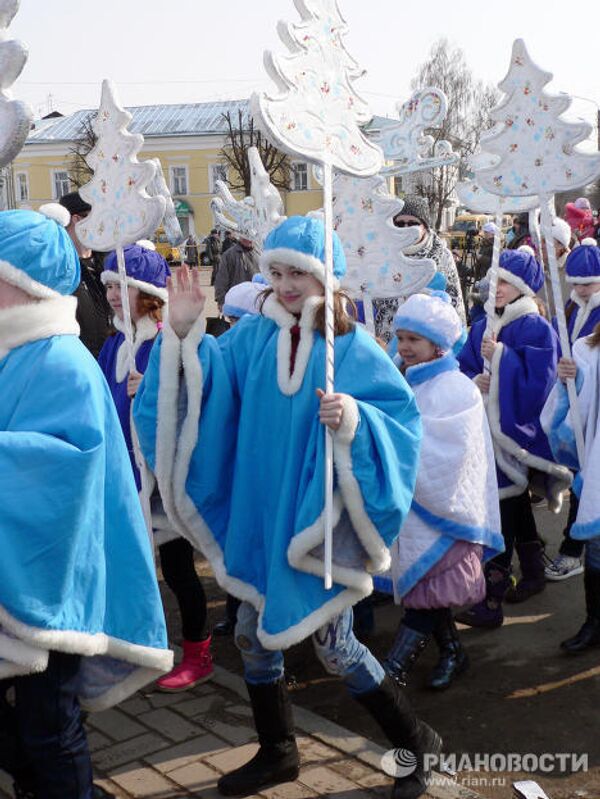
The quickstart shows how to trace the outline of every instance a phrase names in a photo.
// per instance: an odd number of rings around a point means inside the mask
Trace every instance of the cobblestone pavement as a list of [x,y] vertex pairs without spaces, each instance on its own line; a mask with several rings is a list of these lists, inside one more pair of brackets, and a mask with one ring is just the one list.
[[[140,692],[113,709],[89,716],[87,726],[97,782],[121,799],[174,799],[178,797],[218,798],[216,783],[220,775],[242,764],[255,752],[257,747],[247,695],[242,679],[216,666],[214,679],[187,692],[173,694]],[[295,718],[302,764],[299,780],[263,791],[260,795],[266,799],[307,799],[325,796],[337,799],[381,799],[389,795],[392,780],[380,770],[380,760],[384,750],[373,743],[305,709],[295,707]],[[436,785],[428,795],[434,799],[468,799],[475,795],[451,785]],[[0,771],[0,798],[13,797],[9,779]]]

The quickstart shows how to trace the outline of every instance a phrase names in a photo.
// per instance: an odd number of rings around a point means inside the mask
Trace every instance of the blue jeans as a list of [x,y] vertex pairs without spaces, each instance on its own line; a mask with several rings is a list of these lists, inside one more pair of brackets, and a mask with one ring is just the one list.
[[600,572],[600,536],[585,541],[585,566],[586,570],[591,570]]
[[[314,633],[312,639],[317,656],[328,673],[341,677],[351,694],[362,694],[376,689],[384,679],[385,673],[380,663],[367,648],[357,640],[353,632],[353,616],[352,609],[346,609],[342,614],[333,618]],[[275,682],[284,676],[284,660],[282,651],[265,649],[257,638],[258,613],[251,604],[243,601],[238,610],[235,632],[235,640],[242,657],[246,682],[253,684],[266,684]]]
[[0,694],[3,700],[11,685],[15,690],[15,704],[13,708],[2,702],[0,743],[4,734],[12,739],[14,746],[0,758],[0,767],[12,775],[23,788],[44,799],[92,799],[92,766],[77,696],[77,686],[80,656],[51,651],[47,669],[43,672],[0,682]]

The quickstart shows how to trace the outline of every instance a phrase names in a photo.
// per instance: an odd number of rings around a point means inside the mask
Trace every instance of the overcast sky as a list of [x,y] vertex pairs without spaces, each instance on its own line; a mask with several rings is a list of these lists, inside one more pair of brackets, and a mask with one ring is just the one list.
[[[270,88],[262,63],[263,50],[285,51],[276,34],[276,20],[298,21],[292,0],[113,0],[21,0],[21,7],[11,27],[11,35],[22,39],[30,49],[29,61],[14,88],[15,95],[30,102],[37,115],[46,113],[50,107],[67,114],[81,108],[98,106],[101,79],[110,77],[117,85],[123,105],[247,98],[253,89]],[[590,98],[573,104],[573,113],[594,122],[600,98],[600,80],[595,62],[600,26],[600,11],[595,3],[571,6],[557,0],[505,0],[495,3],[461,0],[340,0],[340,6],[350,28],[345,45],[368,72],[356,85],[377,114],[393,113],[395,101],[407,99],[411,79],[438,37],[444,36],[462,49],[476,77],[496,83],[506,74],[513,39],[523,37],[535,62],[555,75],[550,89]]]

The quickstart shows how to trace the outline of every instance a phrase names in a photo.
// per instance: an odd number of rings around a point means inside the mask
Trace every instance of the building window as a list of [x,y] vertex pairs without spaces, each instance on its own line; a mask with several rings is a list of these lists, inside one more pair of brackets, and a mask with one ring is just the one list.
[[403,180],[402,176],[396,176],[393,178],[394,184],[394,194],[399,197],[403,196],[404,192]]
[[292,191],[308,191],[308,166],[306,163],[299,162],[292,164]]
[[15,175],[15,189],[17,202],[27,202],[29,199],[29,191],[28,174],[25,172],[17,172]]
[[227,183],[227,167],[223,164],[214,164],[210,166],[210,192],[213,193],[216,191],[216,181],[219,180]]
[[170,166],[171,182],[171,193],[174,195],[184,195],[188,194],[188,181],[187,166]]
[[57,201],[71,190],[69,177],[67,171],[54,171],[53,176],[53,196]]

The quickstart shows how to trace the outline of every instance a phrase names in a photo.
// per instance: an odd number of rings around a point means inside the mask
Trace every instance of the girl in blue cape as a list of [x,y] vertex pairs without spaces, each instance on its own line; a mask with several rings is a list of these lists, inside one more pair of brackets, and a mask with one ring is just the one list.
[[[578,473],[573,486],[573,491],[578,498],[577,511],[571,533],[574,540],[585,543],[584,585],[586,609],[586,620],[578,632],[572,637],[561,643],[561,649],[570,654],[577,654],[600,644],[600,393],[600,321],[591,335],[579,338],[573,348],[573,359],[560,358],[558,369],[559,378],[543,409],[541,422],[548,435],[555,458]],[[584,462],[579,464],[565,380],[569,378],[575,379],[578,393],[578,405],[584,433]]]
[[[79,327],[75,321],[76,299],[70,296],[79,283],[79,259],[65,228],[70,214],[59,205],[42,206],[42,212],[8,211],[0,214],[0,550],[0,767],[14,776],[18,795],[66,799],[92,799],[92,768],[79,704],[95,711],[112,706],[171,668],[173,655],[167,650],[165,625],[150,545],[119,421],[106,383],[92,356],[78,339]],[[15,707],[7,705],[6,692],[14,687]]]
[[[578,339],[589,336],[600,321],[600,251],[594,239],[584,239],[580,246],[575,248],[567,258],[564,272],[567,284],[572,286],[570,297],[565,306],[565,313],[571,348]],[[577,495],[571,489],[568,517],[558,555],[546,566],[545,573],[547,580],[560,581],[584,572],[581,559],[583,552],[583,542],[572,538],[570,532],[577,516],[578,504]],[[557,329],[555,318],[552,325]]]
[[[438,735],[415,717],[404,694],[352,631],[352,605],[372,591],[372,573],[389,567],[389,549],[410,509],[416,474],[421,428],[413,394],[394,365],[367,333],[355,326],[336,287],[346,267],[341,243],[334,234],[336,394],[324,395],[324,225],[319,219],[298,216],[287,219],[266,238],[260,268],[272,286],[264,294],[260,316],[246,316],[216,342],[204,334],[203,299],[197,276],[182,268],[170,298],[170,317],[154,350],[133,411],[144,454],[156,474],[167,512],[181,531],[199,546],[210,561],[221,586],[241,599],[235,635],[241,653],[260,744],[258,754],[246,765],[219,780],[219,790],[226,795],[245,795],[298,776],[298,755],[285,680],[283,650],[311,635],[318,655],[328,672],[341,676],[352,695],[376,718],[394,746],[407,748],[417,756],[416,771],[395,783],[397,799],[414,799],[426,789],[423,753],[440,749]],[[324,424],[333,429],[335,460],[333,590],[323,586],[324,502]]]
[[[101,279],[106,287],[108,301],[114,313],[113,322],[117,332],[106,340],[99,355],[99,364],[106,378],[116,406],[128,449],[138,491],[142,489],[141,477],[135,458],[130,419],[132,399],[135,395],[148,364],[151,349],[162,325],[163,308],[168,298],[166,282],[171,273],[166,260],[149,245],[129,245],[124,250],[131,316],[134,334],[133,343],[136,371],[128,372],[128,356],[124,332],[123,312],[116,254],[112,252],[106,258]],[[176,596],[181,618],[183,642],[183,659],[171,672],[160,677],[156,684],[159,690],[170,692],[183,691],[209,679],[214,672],[210,650],[211,638],[206,632],[207,608],[205,593],[194,566],[194,551],[188,540],[174,533],[165,516],[158,492],[154,490],[154,481],[151,475],[145,475],[143,503],[152,508],[152,524],[164,580]]]
[[[563,491],[570,485],[571,477],[568,469],[555,463],[546,437],[540,425],[539,414],[556,378],[558,338],[551,326],[540,314],[534,298],[544,281],[542,268],[529,248],[501,252],[498,274],[498,284],[491,336],[485,336],[486,320],[482,319],[471,327],[467,342],[459,357],[460,369],[477,384],[485,398],[496,458],[502,529],[506,548],[504,553],[488,562],[486,569],[487,595],[485,600],[457,617],[463,623],[479,627],[497,627],[503,623],[502,600],[521,602],[544,588],[543,548],[538,536],[529,494],[529,484],[535,485],[535,493],[547,497],[549,510],[560,511]],[[521,568],[521,578],[515,587],[508,590],[513,549],[517,550]],[[483,360],[489,362],[489,373]]]
[[420,462],[413,502],[401,534],[392,546],[392,570],[395,599],[404,605],[405,613],[393,645],[384,663],[387,673],[405,684],[408,673],[432,636],[439,647],[440,657],[428,684],[432,689],[448,688],[454,678],[468,667],[468,658],[460,642],[451,609],[478,602],[485,597],[485,583],[481,561],[499,554],[504,548],[500,527],[499,501],[492,441],[480,392],[460,370],[454,352],[466,340],[462,324],[446,293],[434,291],[433,295],[415,294],[399,307],[394,320],[400,367],[414,392],[423,425]]

